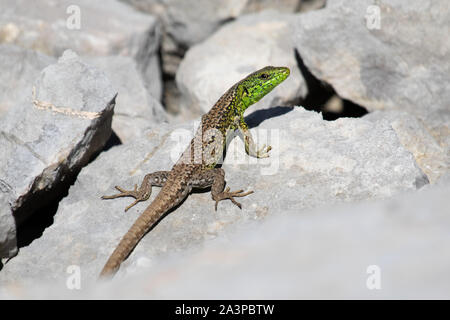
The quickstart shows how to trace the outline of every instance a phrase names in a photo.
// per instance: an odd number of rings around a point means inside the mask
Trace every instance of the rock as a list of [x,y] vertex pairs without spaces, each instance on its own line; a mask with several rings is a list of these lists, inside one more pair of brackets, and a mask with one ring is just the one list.
[[247,0],[234,0],[230,1],[208,0],[200,0],[193,2],[188,2],[181,0],[168,0],[162,1],[158,0],[142,1],[129,0],[128,2],[142,10],[160,17],[163,23],[166,32],[178,44],[187,47],[202,41],[215,31],[225,21],[235,18],[243,11]]
[[280,12],[288,13],[292,13],[298,11],[303,1],[301,0],[283,0],[279,1],[263,0],[250,0],[246,1],[246,5],[244,8],[243,13],[251,13],[260,12],[266,10],[276,10]]
[[158,54],[160,37],[160,27],[158,21],[152,16],[138,12],[129,6],[115,0],[110,0],[99,2],[84,0],[73,1],[67,0],[58,1],[48,0],[43,0],[30,3],[26,0],[1,0],[1,8],[9,8],[0,12],[0,43],[9,43],[41,52],[48,55],[58,57],[65,49],[69,48],[81,55],[98,55],[102,56],[115,55],[121,55],[133,57],[137,62],[138,67],[150,89],[154,88],[153,96],[159,100],[162,94],[161,89],[161,79]]
[[11,191],[10,187],[6,184],[0,179],[0,207],[1,205],[0,214],[0,258],[5,257],[11,257],[17,254],[17,237],[14,218],[12,213],[10,209],[13,199],[9,193]]
[[324,8],[327,2],[327,0],[302,0],[300,3],[298,11],[301,12],[305,12],[313,10],[316,10]]
[[[260,223],[247,223],[233,233],[222,233],[212,240],[206,242],[203,248],[169,253],[164,257],[157,258],[151,261],[151,267],[140,267],[141,272],[105,283],[86,283],[81,269],[81,290],[68,290],[65,283],[57,284],[37,280],[38,285],[8,284],[0,286],[0,299],[66,299],[70,298],[103,299],[311,299],[446,299],[450,297],[449,259],[448,252],[450,216],[447,209],[450,205],[450,179],[443,184],[428,185],[417,192],[399,195],[387,200],[335,205],[297,212],[292,210],[270,216]],[[380,290],[375,287],[378,274]],[[73,275],[65,273],[67,281]],[[146,261],[142,258],[139,264],[145,265]]]
[[[125,56],[112,56],[100,57],[86,56],[81,58],[88,64],[93,65],[104,71],[112,82],[114,89],[118,93],[112,127],[122,142],[126,142],[140,137],[142,133],[141,129],[147,127],[149,123],[159,123],[167,120],[167,116],[162,106],[149,92],[157,95],[161,90],[161,82],[156,81],[157,87],[147,89],[135,60]],[[55,58],[28,49],[8,44],[0,44],[0,69],[4,72],[0,73],[0,118],[11,106],[32,101],[30,95],[35,80],[46,66],[56,62]]]
[[[324,121],[320,114],[299,108],[278,107],[273,109],[256,111],[248,117],[249,125],[259,127],[253,130],[255,139],[272,145],[271,157],[266,159],[248,158],[239,139],[235,138],[229,146],[223,167],[226,172],[227,185],[232,189],[255,190],[254,194],[241,199],[243,210],[239,209],[228,201],[220,202],[217,213],[209,192],[195,193],[189,196],[176,211],[168,215],[144,237],[119,271],[118,278],[132,272],[144,265],[151,265],[175,252],[194,253],[215,237],[233,237],[235,231],[247,225],[254,227],[256,221],[272,216],[279,217],[286,212],[302,212],[306,209],[340,203],[389,197],[401,192],[415,190],[427,183],[426,177],[416,164],[413,157],[400,143],[394,131],[387,121],[372,122],[361,119],[341,119],[332,122]],[[83,276],[83,285],[87,285],[95,279],[115,246],[141,212],[148,206],[148,202],[138,204],[125,214],[123,210],[133,200],[125,198],[101,200],[102,195],[115,193],[114,184],[129,189],[140,182],[146,173],[170,168],[186,146],[194,130],[193,125],[184,125],[173,130],[164,124],[146,131],[145,138],[115,147],[101,154],[80,172],[67,197],[60,201],[53,225],[46,229],[43,236],[20,250],[20,254],[9,262],[0,273],[1,285],[30,282],[39,279],[62,284],[67,277],[66,269],[71,265],[80,266]],[[149,202],[157,192],[156,187]]]
[[162,44],[162,56],[164,73],[171,75],[175,75],[179,64],[186,50],[190,47],[203,41],[220,28],[220,26],[229,21],[236,18],[242,14],[262,11],[268,9],[275,9],[282,12],[296,12],[301,4],[301,0],[279,0],[275,2],[271,1],[251,0],[233,0],[229,1],[213,0],[199,0],[195,1],[173,0],[122,0],[143,11],[158,16],[162,22],[164,33]]
[[342,98],[348,99],[372,111],[377,110],[401,110],[417,117],[440,145],[443,149],[450,149],[450,109],[448,103],[450,99],[450,41],[442,34],[450,34],[449,2],[445,0],[429,1],[378,1],[376,5],[372,0],[357,1],[340,0],[329,2],[325,9],[297,15],[295,38],[296,46],[305,64],[316,77],[330,84]]
[[374,121],[378,121],[382,119],[389,121],[391,125],[396,132],[402,145],[413,154],[418,164],[422,170],[427,176],[430,182],[433,183],[446,173],[450,172],[450,148],[446,149],[439,145],[435,139],[428,131],[421,121],[412,115],[403,111],[392,110],[390,111],[375,111],[365,116],[364,119]]
[[[0,208],[2,220],[2,230],[9,229],[8,233],[13,234],[16,227],[36,209],[45,205],[60,192],[59,187],[84,165],[86,164],[92,155],[101,149],[111,134],[111,121],[113,110],[115,93],[105,75],[97,70],[82,63],[73,51],[66,51],[56,64],[51,65],[44,69],[35,83],[33,93],[28,94],[28,101],[15,106],[0,120],[0,144],[2,152],[0,156],[0,190],[8,200],[10,206]],[[15,224],[4,225],[5,217],[12,212],[14,216]],[[0,243],[0,247],[11,247],[8,243]]]
[[243,10],[247,0],[234,0],[230,1],[206,0],[193,1],[173,0],[149,0],[145,1],[127,0],[124,2],[127,2],[141,10],[158,16],[162,23],[164,31],[164,35],[162,41],[162,56],[164,73],[174,75],[182,57],[187,48],[204,40],[225,22],[238,16]]
[[56,59],[43,54],[19,47],[7,44],[0,44],[0,70],[3,70],[0,73],[0,118],[13,106],[22,103],[30,101],[30,95],[33,83],[43,69],[47,66],[55,62]]
[[[445,187],[446,185],[450,185],[450,172],[447,172],[447,173],[443,175],[439,178],[435,184],[436,185],[440,187]],[[429,185],[425,186],[428,187],[425,189],[429,189],[432,188],[433,185]]]
[[149,92],[146,87],[135,61],[132,58],[120,56],[110,56],[108,57],[84,57],[83,59],[87,64],[91,64],[95,66],[106,73],[107,77],[110,79],[115,91],[118,92],[112,124],[112,128],[123,144],[135,139],[141,139],[144,131],[150,124],[158,125],[168,119],[163,107]]
[[[268,217],[261,225],[247,225],[231,235],[222,235],[206,244],[201,250],[187,253],[174,252],[169,259],[159,259],[153,262],[151,267],[142,267],[142,272],[124,279],[118,279],[95,291],[90,286],[78,295],[86,297],[128,298],[180,299],[450,299],[450,278],[448,274],[450,263],[448,252],[450,215],[448,216],[450,184],[445,187],[421,191],[395,197],[384,201],[328,207],[301,212],[286,212],[282,215]],[[376,275],[380,275],[380,291],[376,287]],[[38,298],[42,289],[32,295]],[[67,289],[61,293],[70,297]],[[58,297],[48,290],[51,296]]]
[[191,112],[201,110],[206,113],[227,89],[250,73],[267,65],[286,66],[290,68],[291,74],[287,80],[257,104],[258,108],[265,108],[277,104],[283,104],[294,101],[300,97],[305,96],[307,92],[306,86],[297,66],[297,62],[295,58],[293,44],[290,39],[291,30],[290,23],[294,15],[276,13],[272,10],[261,13],[241,17],[235,21],[226,25],[204,42],[189,49],[179,68],[176,78],[177,84],[182,94],[183,108],[185,112]]

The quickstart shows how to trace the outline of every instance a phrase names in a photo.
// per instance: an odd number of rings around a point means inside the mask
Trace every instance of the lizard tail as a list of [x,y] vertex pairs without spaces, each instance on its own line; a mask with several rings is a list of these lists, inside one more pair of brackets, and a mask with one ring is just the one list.
[[141,239],[147,232],[168,210],[167,206],[162,205],[158,198],[159,195],[139,217],[123,237],[116,248],[108,259],[99,276],[100,278],[113,276],[119,268],[121,263],[126,259]]

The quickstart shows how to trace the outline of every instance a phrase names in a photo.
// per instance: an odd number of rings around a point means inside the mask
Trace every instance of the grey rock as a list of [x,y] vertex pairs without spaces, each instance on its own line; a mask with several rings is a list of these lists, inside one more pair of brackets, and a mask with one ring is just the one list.
[[301,12],[306,12],[308,11],[321,9],[326,6],[327,0],[302,0],[300,3],[298,11]]
[[[448,227],[450,220],[448,213],[450,184],[442,187],[401,195],[388,200],[367,202],[329,207],[268,217],[261,225],[247,225],[235,233],[220,236],[209,242],[200,250],[188,254],[175,253],[168,259],[158,259],[149,267],[142,267],[140,273],[105,285],[97,290],[87,286],[79,295],[86,297],[179,299],[450,299],[450,259],[448,254],[450,239]],[[371,279],[378,273],[380,277],[380,290],[373,289]],[[42,291],[35,290],[34,297],[42,296]],[[67,291],[57,290],[63,294],[70,295]]]
[[391,125],[396,132],[402,145],[413,154],[418,164],[422,170],[427,176],[430,182],[433,183],[438,180],[443,175],[450,172],[450,148],[443,148],[428,131],[422,122],[412,115],[403,111],[392,110],[390,111],[375,111],[365,116],[364,119],[374,121],[378,121],[385,118]]
[[[158,54],[160,35],[160,27],[158,21],[152,16],[138,12],[129,6],[115,0],[98,1],[80,0],[75,1],[67,0],[58,1],[48,0],[35,1],[19,0],[0,0],[0,43],[9,43],[38,51],[51,56],[59,57],[65,49],[70,49],[81,55],[123,55],[135,58],[149,88],[154,88],[153,96],[159,100],[162,94],[161,89],[161,79]],[[77,20],[73,18],[76,13],[77,7],[80,14],[80,23],[79,28],[74,27]]]
[[295,12],[299,10],[303,1],[301,0],[282,0],[278,1],[264,0],[248,0],[245,5],[243,13],[253,13],[260,12],[266,10],[275,10],[286,13],[291,13]]
[[141,10],[152,14],[158,16],[163,26],[162,51],[163,69],[165,73],[175,75],[177,69],[181,59],[186,49],[193,45],[202,41],[219,28],[221,24],[228,20],[236,17],[242,12],[247,0],[233,0],[229,1],[207,0],[190,1],[176,0],[149,0],[145,1],[127,0],[125,1]]
[[185,47],[189,47],[204,40],[213,33],[223,24],[231,19],[236,18],[242,14],[253,13],[271,9],[287,13],[292,13],[298,10],[302,1],[300,0],[279,0],[275,2],[266,0],[233,0],[229,1],[213,0],[200,0],[188,2],[181,0],[121,0],[140,10],[159,17],[162,21],[166,32],[176,43]]
[[[270,217],[261,223],[250,223],[233,233],[221,235],[209,242],[200,250],[185,252],[174,252],[170,257],[156,260],[151,267],[141,267],[141,272],[106,283],[86,284],[81,277],[81,290],[68,290],[66,286],[39,282],[32,286],[15,284],[0,287],[0,299],[44,298],[135,299],[366,299],[446,299],[450,297],[449,257],[448,252],[450,215],[448,215],[450,183],[440,186],[432,185],[410,194],[400,195],[388,200],[348,204],[298,212],[290,212]],[[381,289],[369,289],[366,284],[375,272],[379,271]]]
[[112,128],[123,144],[132,140],[141,138],[144,131],[150,124],[159,125],[160,123],[168,120],[167,115],[162,105],[149,92],[146,87],[135,61],[131,57],[115,56],[107,57],[83,57],[83,60],[105,72],[106,75],[110,80],[114,89],[118,94],[116,98],[116,102],[112,124]]
[[214,0],[199,0],[195,1],[175,0],[123,0],[140,10],[147,12],[159,17],[162,22],[164,33],[162,44],[162,55],[164,72],[171,75],[175,75],[182,56],[188,48],[203,41],[220,28],[223,24],[244,14],[262,11],[268,9],[275,9],[282,12],[294,12],[298,10],[301,0],[280,0],[276,1],[256,0],[232,0],[228,1]]
[[[336,0],[328,3],[325,9],[298,15],[296,25],[296,46],[305,64],[316,77],[332,85],[340,96],[362,105],[370,111],[379,110],[402,110],[418,118],[441,146],[446,149],[450,149],[450,103],[450,41],[443,34],[450,34],[449,4],[448,0],[424,1],[419,0],[409,1],[378,1],[366,0],[360,1]],[[371,19],[380,16],[379,25],[377,19]]]
[[17,254],[17,237],[14,218],[11,210],[10,210],[12,199],[9,193],[11,188],[0,179],[0,205],[2,209],[0,209],[0,258],[5,257],[11,257]]
[[176,77],[177,84],[182,94],[183,109],[187,112],[200,111],[207,112],[226,90],[250,73],[267,65],[286,66],[290,68],[291,76],[258,104],[258,108],[265,108],[271,105],[288,103],[306,95],[307,89],[303,78],[298,69],[294,53],[294,45],[290,38],[292,33],[291,24],[294,15],[278,13],[274,11],[267,11],[257,14],[243,16],[235,21],[224,26],[217,32],[205,41],[189,49],[179,68]]
[[[209,241],[218,237],[231,238],[237,230],[270,216],[280,217],[286,212],[296,212],[331,204],[389,197],[401,192],[415,190],[428,182],[426,177],[416,164],[413,157],[400,143],[394,131],[387,121],[373,122],[357,119],[342,119],[332,122],[323,121],[320,114],[297,108],[278,107],[270,110],[259,110],[248,117],[249,124],[258,125],[258,129],[252,129],[259,144],[266,142],[272,145],[271,157],[266,159],[247,158],[241,140],[236,138],[230,143],[223,166],[226,172],[227,185],[233,190],[238,189],[255,190],[254,194],[241,199],[243,206],[241,211],[229,201],[220,202],[217,213],[209,192],[191,194],[175,212],[167,216],[143,238],[132,254],[123,264],[117,276],[122,277],[139,269],[144,265],[152,265],[176,252],[189,255],[198,251]],[[31,283],[37,279],[63,284],[68,276],[66,269],[72,265],[80,266],[84,286],[94,281],[114,247],[148,203],[140,203],[126,213],[122,212],[132,199],[100,200],[102,195],[115,193],[114,184],[131,190],[134,184],[139,184],[146,173],[170,168],[187,145],[194,129],[193,124],[171,129],[166,125],[149,129],[142,139],[110,149],[84,168],[69,191],[69,195],[60,202],[53,225],[46,229],[42,237],[33,241],[29,246],[21,249],[20,254],[9,262],[0,273],[0,283],[5,286],[20,283]],[[154,190],[150,202],[158,191]],[[347,225],[352,225],[350,218]]]
[[[13,211],[15,224],[2,225],[2,229],[8,228],[10,233],[36,209],[46,204],[58,190],[60,184],[87,163],[91,156],[102,148],[111,133],[111,120],[113,111],[115,94],[107,77],[97,70],[82,63],[76,54],[71,51],[66,51],[57,63],[45,68],[33,86],[33,94],[28,93],[28,101],[13,107],[0,121],[0,143],[2,152],[0,156],[0,178],[1,192],[6,193],[10,206],[0,208],[2,217]],[[5,244],[0,243],[0,248]],[[2,224],[6,221],[2,218]]]
[[[178,299],[450,299],[450,258],[448,254],[450,239],[449,231],[450,183],[438,188],[433,185],[430,189],[396,196],[392,199],[334,206],[300,212],[288,211],[284,214],[269,217],[259,225],[246,225],[233,234],[222,235],[209,242],[200,250],[187,253],[175,253],[168,259],[158,259],[149,267],[141,267],[142,272],[107,284],[95,291],[90,287],[76,294],[86,297]],[[376,289],[373,278],[380,275],[380,288]],[[36,289],[32,296],[39,297],[43,292]],[[68,291],[58,290],[63,294],[70,296]]]
[[126,1],[150,13],[158,15],[162,20],[166,31],[176,43],[188,47],[202,41],[215,31],[223,22],[236,17],[243,11],[247,0],[233,0],[229,1],[209,0],[200,0],[193,2],[188,2],[181,0],[165,0],[135,1],[131,0]]
[[49,65],[55,62],[55,59],[46,55],[16,46],[7,44],[0,44],[0,117],[8,111],[12,107],[23,102],[30,101],[29,99],[33,83],[43,69]]

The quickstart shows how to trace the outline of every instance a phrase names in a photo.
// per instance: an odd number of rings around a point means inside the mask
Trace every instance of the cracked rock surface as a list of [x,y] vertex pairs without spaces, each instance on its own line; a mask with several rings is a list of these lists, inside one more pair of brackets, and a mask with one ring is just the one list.
[[[249,117],[249,123],[258,124],[253,133],[260,143],[272,144],[271,158],[257,160],[248,157],[239,138],[235,138],[230,145],[223,166],[226,173],[227,186],[233,189],[250,189],[256,192],[240,200],[244,206],[241,211],[229,201],[220,202],[217,213],[209,192],[195,193],[188,197],[176,211],[168,215],[150,232],[143,238],[119,271],[123,275],[143,265],[150,264],[175,252],[181,252],[187,249],[200,250],[211,238],[226,237],[244,225],[250,225],[266,217],[282,216],[289,212],[299,212],[326,204],[385,198],[403,192],[416,190],[428,183],[427,178],[417,165],[412,154],[401,145],[395,132],[387,121],[372,122],[359,119],[340,119],[333,122],[323,121],[320,114],[299,107],[287,108],[281,117],[275,108],[264,111],[257,110]],[[124,208],[133,201],[129,197],[112,200],[100,200],[101,195],[116,193],[115,184],[129,190],[140,181],[146,173],[170,169],[189,140],[189,135],[193,135],[194,123],[174,129],[164,125],[146,131],[143,138],[128,144],[116,147],[101,155],[81,171],[68,196],[61,201],[52,226],[46,229],[42,237],[21,250],[20,255],[8,263],[0,273],[0,283],[32,281],[37,278],[55,282],[65,281],[67,266],[78,265],[82,270],[85,283],[94,281],[108,257],[122,236],[148,204],[142,202],[125,213]],[[150,202],[159,190],[155,187]]]
[[103,147],[111,133],[111,123],[115,94],[106,76],[98,70],[83,63],[73,51],[66,51],[56,64],[51,65],[43,70],[28,96],[29,101],[24,101],[10,109],[0,120],[0,144],[2,152],[0,156],[0,183],[3,202],[4,206],[0,207],[1,225],[0,252],[2,257],[9,257],[16,253],[16,227],[32,213],[31,208],[41,207],[53,199],[58,191],[58,186],[86,164],[92,155]]

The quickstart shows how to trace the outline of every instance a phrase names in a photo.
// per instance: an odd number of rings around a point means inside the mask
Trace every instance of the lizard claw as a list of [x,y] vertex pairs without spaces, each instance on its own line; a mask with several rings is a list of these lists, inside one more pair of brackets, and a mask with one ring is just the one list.
[[139,202],[143,200],[138,198],[136,200],[125,208],[125,212],[129,211],[128,210]]
[[269,152],[272,148],[271,146],[267,146],[267,149],[265,143],[257,152],[257,158],[265,158],[269,157]]
[[254,191],[243,192],[243,189],[239,190],[230,192],[230,188],[228,186],[224,191],[215,197],[215,211],[217,211],[218,202],[222,200],[229,199],[233,202],[232,203],[239,207],[241,209],[242,209],[242,205],[233,198],[236,197],[243,197],[248,195],[254,193]]
[[111,195],[109,196],[105,195],[100,198],[105,199],[112,199],[120,197],[130,196],[136,198],[140,197],[138,195],[137,186],[135,183],[134,190],[128,191],[130,190],[125,190],[119,186],[114,186],[116,187],[114,188],[120,192],[119,194]]
[[108,195],[110,196],[105,195],[100,198],[105,199],[113,199],[121,197],[132,197],[136,200],[125,208],[125,212],[138,203],[138,202],[147,200],[149,198],[150,194],[146,195],[145,193],[144,195],[139,192],[137,188],[137,187],[136,183],[133,190],[125,190],[119,186],[115,186],[115,189],[119,191],[120,193],[113,195]]

